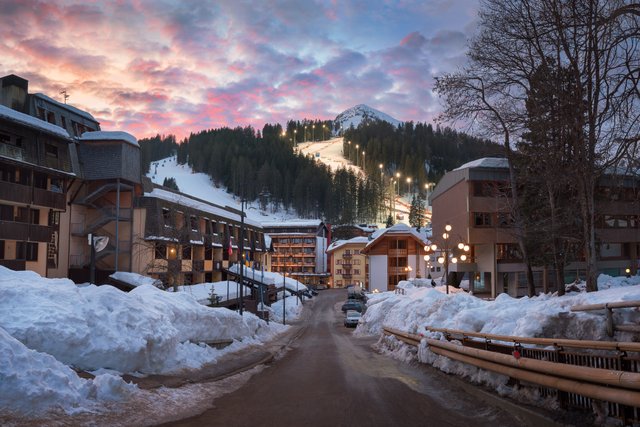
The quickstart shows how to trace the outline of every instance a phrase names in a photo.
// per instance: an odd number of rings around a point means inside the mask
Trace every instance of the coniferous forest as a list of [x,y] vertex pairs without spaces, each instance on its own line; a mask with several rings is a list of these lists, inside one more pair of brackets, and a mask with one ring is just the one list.
[[385,173],[391,174],[401,170],[404,176],[414,176],[417,182],[435,182],[447,171],[476,158],[501,153],[501,146],[447,128],[434,130],[431,125],[407,123],[396,128],[386,122],[368,122],[345,133],[344,153],[355,164],[355,145],[368,152],[364,164],[366,175],[357,174],[345,168],[332,172],[328,167],[311,156],[305,156],[295,151],[295,142],[329,139],[330,121],[288,121],[285,129],[280,125],[266,124],[260,132],[251,127],[221,128],[193,133],[178,145],[173,136],[140,140],[144,172],[148,172],[150,162],[169,156],[176,152],[178,163],[187,164],[196,172],[207,173],[216,186],[226,187],[230,192],[249,201],[259,201],[263,208],[295,210],[300,217],[321,218],[334,224],[370,223],[383,220],[381,209],[385,189],[381,179],[379,164],[383,164]]

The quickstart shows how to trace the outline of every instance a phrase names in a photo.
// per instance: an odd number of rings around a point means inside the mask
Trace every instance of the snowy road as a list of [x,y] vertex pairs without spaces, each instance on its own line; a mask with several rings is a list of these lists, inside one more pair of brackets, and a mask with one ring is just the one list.
[[244,386],[213,401],[213,408],[196,417],[170,425],[191,426],[321,426],[335,425],[356,426],[428,426],[454,425],[459,426],[517,426],[523,423],[500,408],[493,407],[461,388],[446,375],[423,366],[413,366],[377,353],[371,348],[376,338],[355,338],[352,330],[343,327],[340,306],[346,297],[345,290],[329,290],[322,292],[311,308],[308,325],[302,335],[282,358],[251,378]]

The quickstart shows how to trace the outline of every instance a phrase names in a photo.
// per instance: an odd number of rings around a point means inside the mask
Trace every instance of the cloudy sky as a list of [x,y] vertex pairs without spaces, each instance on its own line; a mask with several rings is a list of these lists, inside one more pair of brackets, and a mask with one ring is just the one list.
[[431,91],[434,75],[453,70],[464,61],[466,41],[474,29],[479,0],[354,0],[350,1],[272,0],[192,0],[129,0],[107,1],[75,0],[0,0],[0,75],[16,74],[29,80],[29,92],[43,92],[61,101],[60,91],[65,88],[70,96],[68,102],[95,115],[104,130],[125,130],[140,138],[157,134],[174,134],[181,138],[193,131],[224,126],[251,125],[260,130],[265,123],[285,123],[287,119],[333,119],[338,113],[361,102],[401,120],[432,121],[440,106]]

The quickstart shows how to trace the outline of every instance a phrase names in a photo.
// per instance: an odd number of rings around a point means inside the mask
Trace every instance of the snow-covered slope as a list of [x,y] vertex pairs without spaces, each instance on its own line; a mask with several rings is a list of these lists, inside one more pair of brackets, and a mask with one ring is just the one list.
[[348,109],[337,115],[334,121],[334,126],[340,129],[345,130],[351,127],[357,128],[359,124],[363,122],[379,120],[388,122],[397,127],[401,122],[394,118],[378,110],[372,108],[364,104],[359,104]]
[[[217,188],[206,174],[193,172],[191,168],[187,165],[179,165],[175,156],[152,162],[150,167],[150,171],[147,175],[154,183],[162,185],[165,178],[174,178],[181,192],[210,202],[223,207],[228,206],[239,210],[241,209],[240,200],[233,195],[227,192],[225,188]],[[257,202],[255,203],[250,203],[245,207],[245,211],[248,218],[259,222],[272,221],[280,221],[290,219],[295,217],[295,213],[286,212],[281,210],[273,212],[270,210],[267,212],[261,211]]]

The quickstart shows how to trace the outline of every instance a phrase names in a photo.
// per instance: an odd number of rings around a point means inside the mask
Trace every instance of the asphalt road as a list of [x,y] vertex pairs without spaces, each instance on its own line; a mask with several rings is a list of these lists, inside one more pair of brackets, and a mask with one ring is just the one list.
[[195,417],[168,424],[172,426],[468,426],[521,426],[523,422],[500,408],[491,406],[443,373],[421,365],[414,366],[377,353],[372,347],[377,338],[358,338],[353,336],[353,329],[344,328],[340,306],[346,297],[345,290],[321,291],[309,308],[303,333],[291,345],[291,349],[240,388],[213,401],[213,408]]

